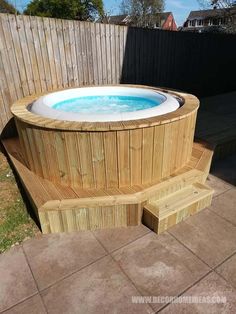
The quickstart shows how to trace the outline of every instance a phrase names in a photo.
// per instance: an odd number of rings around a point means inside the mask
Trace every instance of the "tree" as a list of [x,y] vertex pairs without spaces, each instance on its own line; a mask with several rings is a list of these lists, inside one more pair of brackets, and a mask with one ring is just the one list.
[[123,14],[127,14],[130,16],[131,24],[136,26],[152,28],[153,27],[159,22],[160,25],[159,17],[159,13],[164,11],[164,0],[122,0],[120,7],[120,12]]
[[18,12],[14,6],[7,1],[5,0],[0,0],[0,13],[7,13],[14,14],[18,13]]
[[122,0],[120,4],[120,14],[123,15],[127,15],[131,14],[131,5],[132,1],[128,0]]
[[28,5],[23,14],[32,15],[47,17],[59,18],[68,19],[73,19],[90,21],[94,21],[97,16],[103,16],[104,13],[102,0],[43,0],[32,0]]
[[211,8],[215,10],[217,9],[221,9],[223,13],[224,20],[226,21],[226,26],[225,24],[226,29],[225,30],[230,33],[235,33],[236,31],[236,0],[198,0],[199,4],[204,8]]
[[205,8],[220,9],[229,9],[235,6],[236,6],[236,0],[198,0],[198,1],[201,6],[201,7]]

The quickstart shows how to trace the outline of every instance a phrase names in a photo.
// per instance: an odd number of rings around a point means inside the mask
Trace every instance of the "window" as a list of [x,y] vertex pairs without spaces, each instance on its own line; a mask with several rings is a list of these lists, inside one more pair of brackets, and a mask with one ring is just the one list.
[[197,26],[203,26],[203,20],[198,20],[197,22]]
[[190,20],[189,23],[190,28],[191,27],[195,27],[196,23],[196,21],[194,20]]
[[210,18],[208,21],[208,25],[211,26],[213,25],[213,22]]

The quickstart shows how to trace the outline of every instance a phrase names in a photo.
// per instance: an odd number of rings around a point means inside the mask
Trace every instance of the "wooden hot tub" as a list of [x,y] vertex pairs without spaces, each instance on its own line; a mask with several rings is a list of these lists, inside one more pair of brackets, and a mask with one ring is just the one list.
[[29,96],[16,102],[12,107],[18,131],[18,137],[14,140],[5,140],[4,145],[27,191],[40,222],[43,233],[75,231],[138,225],[142,222],[151,229],[158,233],[162,232],[200,210],[210,205],[213,192],[205,183],[210,167],[213,150],[205,143],[193,143],[196,118],[199,102],[195,96],[183,93],[143,86],[138,87],[167,93],[176,97],[181,100],[182,105],[176,110],[159,116],[155,115],[150,118],[114,122],[94,122],[66,121],[44,117],[30,112],[32,104],[43,95],[37,95]]
[[116,122],[83,122],[63,121],[39,116],[32,113],[28,110],[28,106],[40,95],[26,97],[13,105],[11,109],[16,121],[17,128],[26,163],[29,169],[41,177],[62,185],[74,187],[104,189],[126,187],[138,185],[153,184],[169,176],[185,165],[191,157],[196,118],[199,101],[195,96],[187,94],[174,92],[167,90],[145,87],[144,88],[159,90],[182,98],[183,104],[180,108],[173,112],[159,116],[144,119]]

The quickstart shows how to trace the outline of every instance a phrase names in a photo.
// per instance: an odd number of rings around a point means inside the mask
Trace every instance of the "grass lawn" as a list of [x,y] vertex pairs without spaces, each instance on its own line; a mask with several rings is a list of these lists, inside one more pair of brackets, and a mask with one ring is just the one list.
[[17,186],[14,176],[8,163],[4,155],[0,151],[0,253],[4,252],[7,249],[16,244],[20,243],[24,240],[28,238],[32,237],[37,233],[39,233],[39,230],[36,225],[27,212],[26,207],[23,201],[20,193]]

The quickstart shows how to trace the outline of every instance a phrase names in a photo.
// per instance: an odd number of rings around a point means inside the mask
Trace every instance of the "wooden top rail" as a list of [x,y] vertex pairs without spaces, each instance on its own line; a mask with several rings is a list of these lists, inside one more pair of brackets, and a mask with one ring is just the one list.
[[[78,131],[111,131],[144,128],[174,122],[174,121],[183,119],[197,110],[199,106],[199,100],[193,95],[161,88],[139,85],[129,85],[125,84],[121,86],[144,88],[167,93],[180,98],[183,100],[183,105],[175,111],[160,116],[156,116],[144,119],[112,122],[89,122],[69,121],[65,121],[43,117],[33,113],[28,110],[29,105],[31,104],[41,96],[48,94],[49,93],[44,93],[28,96],[17,101],[12,105],[11,110],[14,116],[26,123],[36,126],[51,129]],[[117,87],[121,85],[105,85]],[[50,92],[59,91],[63,89],[58,89]]]

